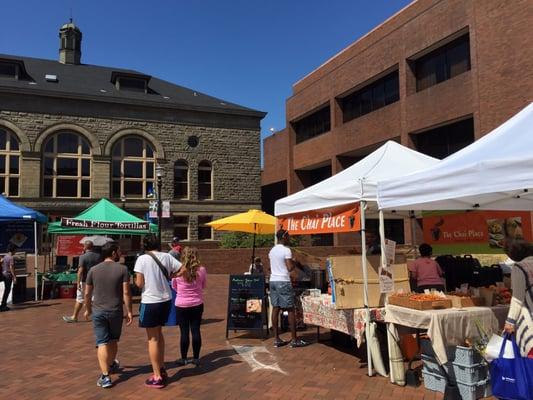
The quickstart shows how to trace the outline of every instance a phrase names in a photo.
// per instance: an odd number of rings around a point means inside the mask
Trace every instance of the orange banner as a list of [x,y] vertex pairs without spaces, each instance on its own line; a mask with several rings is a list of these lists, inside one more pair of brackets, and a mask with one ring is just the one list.
[[532,240],[531,217],[531,213],[527,212],[503,211],[475,211],[473,212],[459,213],[424,216],[423,220],[424,242],[431,244],[479,243],[486,243],[492,248],[502,248],[505,237],[516,238],[521,238],[530,241]]
[[359,205],[354,206],[332,209],[315,210],[286,216],[278,217],[278,228],[282,228],[286,230],[291,234],[308,234],[327,233],[350,232],[356,232],[360,230],[360,214]]

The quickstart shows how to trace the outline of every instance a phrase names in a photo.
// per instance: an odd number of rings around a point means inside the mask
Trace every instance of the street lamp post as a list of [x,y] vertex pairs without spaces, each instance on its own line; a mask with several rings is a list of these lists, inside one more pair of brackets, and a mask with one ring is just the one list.
[[159,250],[161,250],[161,240],[162,218],[162,185],[163,167],[159,165],[156,166],[157,192],[157,206],[158,228],[158,238]]
[[126,196],[121,196],[120,200],[121,200],[122,205],[122,209],[125,210],[126,202],[127,199]]

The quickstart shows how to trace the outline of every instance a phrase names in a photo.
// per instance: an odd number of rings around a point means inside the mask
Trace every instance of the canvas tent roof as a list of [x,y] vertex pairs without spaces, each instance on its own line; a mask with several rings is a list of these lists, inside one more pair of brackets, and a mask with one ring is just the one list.
[[[117,222],[147,222],[118,207],[106,199],[102,199],[78,215],[73,218],[77,220],[92,221]],[[48,225],[48,232],[54,234],[70,235],[81,234],[130,234],[139,235],[157,231],[157,226],[150,223],[150,231],[129,230],[105,229],[74,228],[61,226],[61,222],[55,222]]]
[[533,210],[533,102],[517,114],[494,130],[473,143],[425,170],[394,180],[381,181],[378,186],[378,201],[380,209],[447,210],[484,209],[489,210]]
[[47,217],[39,212],[21,205],[16,204],[12,202],[4,196],[0,196],[0,221],[8,221],[24,219],[31,220],[35,220],[40,223],[47,223]]
[[278,216],[319,209],[335,207],[359,202],[363,200],[373,202],[377,201],[377,181],[389,178],[396,178],[428,167],[440,161],[403,146],[393,141],[387,141],[386,143],[357,163],[325,180],[275,202],[275,215]]

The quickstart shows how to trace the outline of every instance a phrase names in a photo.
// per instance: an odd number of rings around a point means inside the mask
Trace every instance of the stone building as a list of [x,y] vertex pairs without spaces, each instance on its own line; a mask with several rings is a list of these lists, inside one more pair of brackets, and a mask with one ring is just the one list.
[[72,216],[101,198],[107,198],[134,214],[145,218],[149,202],[156,192],[156,165],[163,166],[162,200],[171,200],[171,218],[163,220],[163,236],[166,240],[173,235],[189,241],[217,239],[216,233],[204,224],[213,219],[260,206],[260,122],[265,113],[234,104],[131,70],[81,64],[81,31],[71,22],[60,28],[59,61],[0,54],[0,190],[15,201],[39,210],[51,217]]
[[[413,2],[314,70],[293,85],[293,93],[286,101],[286,128],[264,140],[264,168],[262,173],[263,209],[272,212],[274,200],[298,191],[341,171],[364,157],[388,140],[393,140],[431,156],[443,158],[478,139],[508,119],[533,100],[533,45],[530,28],[533,22],[533,3],[529,0],[500,1],[496,0],[419,0]],[[402,242],[410,225],[397,220],[386,223],[386,236]],[[335,235],[334,244],[351,244],[356,238],[347,235]],[[331,243],[334,237],[325,235],[316,242]],[[376,227],[378,221],[371,221],[370,226]]]

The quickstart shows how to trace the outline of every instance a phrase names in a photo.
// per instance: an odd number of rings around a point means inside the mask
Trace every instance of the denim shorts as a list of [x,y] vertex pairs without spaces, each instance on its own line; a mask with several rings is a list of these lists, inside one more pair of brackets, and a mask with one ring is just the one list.
[[270,281],[270,297],[271,303],[273,307],[278,307],[284,309],[294,308],[294,298],[295,294],[292,286],[290,282],[286,282],[284,281],[280,282],[274,281]]
[[139,327],[146,328],[152,328],[161,326],[165,326],[168,319],[171,308],[171,300],[160,303],[141,303],[139,311]]
[[121,335],[123,320],[123,310],[118,311],[94,311],[92,317],[93,325],[96,341],[96,346],[105,345],[112,341],[118,341]]

